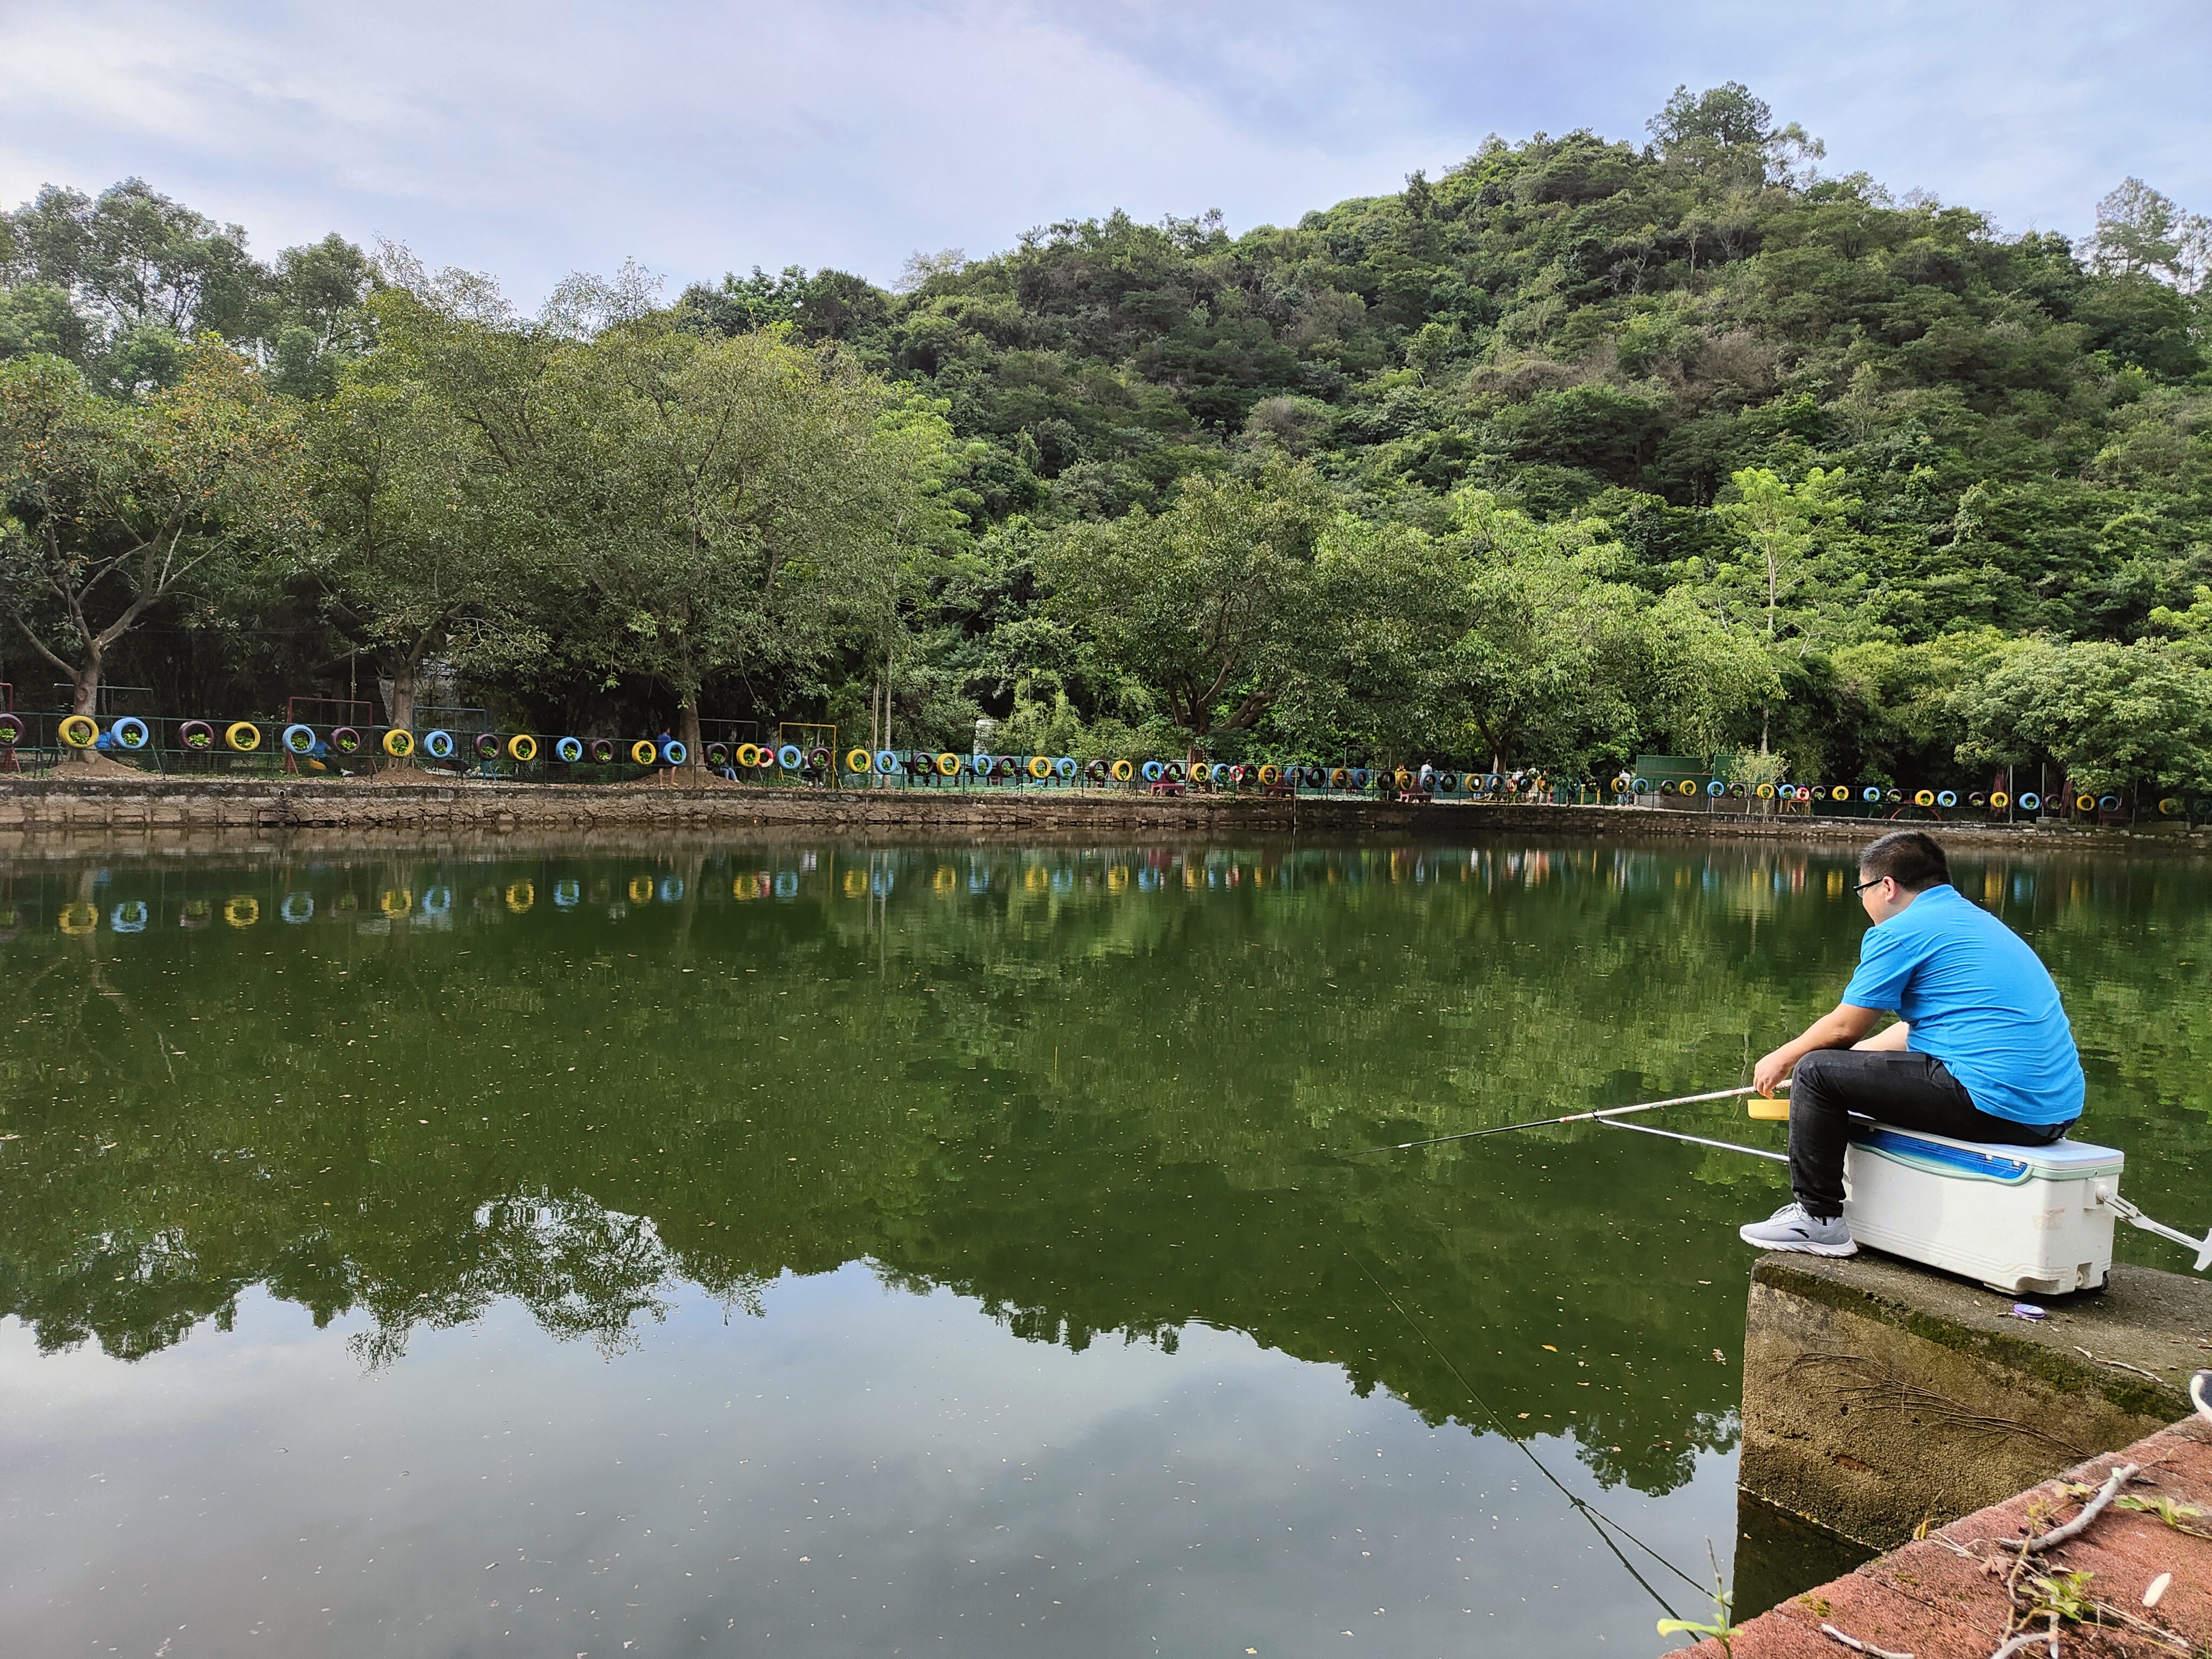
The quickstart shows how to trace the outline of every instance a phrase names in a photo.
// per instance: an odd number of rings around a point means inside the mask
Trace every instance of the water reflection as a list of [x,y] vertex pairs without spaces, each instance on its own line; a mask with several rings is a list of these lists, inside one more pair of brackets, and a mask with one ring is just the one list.
[[[12,1041],[0,1072],[0,1302],[43,1356],[8,1368],[58,1413],[93,1350],[200,1376],[196,1328],[282,1329],[295,1308],[318,1329],[306,1398],[202,1383],[239,1424],[267,1412],[339,1444],[332,1423],[380,1378],[434,1414],[488,1387],[516,1423],[583,1357],[628,1409],[736,1366],[775,1365],[808,1319],[868,1353],[811,1374],[793,1400],[909,1385],[884,1330],[914,1321],[916,1343],[976,1346],[975,1389],[1020,1401],[1037,1366],[1070,1389],[1109,1352],[1190,1455],[1224,1431],[1189,1395],[1192,1350],[1236,1359],[1253,1393],[1231,1480],[1269,1490],[1244,1518],[1313,1498],[1310,1484],[1269,1485],[1261,1396],[1401,1402],[1358,1431],[1440,1439],[1422,1457],[1505,1491],[1520,1435],[1686,1566],[1728,1538],[1744,1267],[1733,1228],[1776,1200],[1772,1171],[1755,1160],[1588,1130],[1363,1158],[1377,1143],[1729,1082],[1842,982],[1861,924],[1835,861],[1806,850],[1681,853],[1571,847],[872,850],[821,845],[635,858],[19,867],[0,891]],[[1961,860],[1960,884],[2036,939],[2066,989],[2091,1069],[2094,1134],[2130,1151],[2130,1192],[2154,1213],[2191,1210],[2212,1109],[2203,975],[2212,921],[2203,872],[2149,865]],[[1514,1495],[1508,1522],[1549,1540],[1596,1632],[1649,1630],[1650,1604],[1570,1511]],[[1456,1618],[1498,1618],[1525,1589],[1486,1547]],[[1381,1504],[1375,1524],[1469,1539],[1463,1492],[1442,1520]],[[1066,1504],[1067,1467],[1038,1465],[1005,1501]],[[1140,1437],[1087,1478],[1128,1482],[1160,1446]],[[1246,1562],[1261,1601],[1296,1595],[1264,1549]],[[1684,1127],[1765,1145],[1775,1132],[1715,1112]],[[575,1455],[636,1457],[635,1431],[602,1426]],[[1138,1620],[1139,1605],[1099,1589],[1087,1620]],[[452,1356],[497,1352],[502,1382],[489,1384]],[[907,1514],[905,1462],[870,1501]],[[392,1427],[357,1442],[380,1468],[397,1454]],[[1165,1486],[1119,1547],[1156,1535]],[[763,1392],[755,1428],[799,1432]],[[722,1495],[733,1526],[769,1500]],[[525,1503],[565,1503],[562,1481],[538,1481]],[[896,1529],[855,1548],[878,1571]],[[1400,1556],[1407,1585],[1446,1583]],[[980,1313],[1002,1334],[962,1337]]]

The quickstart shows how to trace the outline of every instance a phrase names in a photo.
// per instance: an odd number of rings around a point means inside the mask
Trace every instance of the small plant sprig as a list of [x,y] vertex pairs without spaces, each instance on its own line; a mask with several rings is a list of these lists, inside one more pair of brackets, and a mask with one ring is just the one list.
[[1743,1628],[1730,1622],[1733,1595],[1725,1587],[1711,1538],[1707,1539],[1708,1557],[1713,1571],[1714,1588],[1711,1593],[1717,1614],[1715,1621],[1709,1623],[1670,1618],[1657,1621],[1656,1631],[1660,1635],[1683,1634],[1717,1640],[1725,1652],[1732,1652],[1732,1638]]

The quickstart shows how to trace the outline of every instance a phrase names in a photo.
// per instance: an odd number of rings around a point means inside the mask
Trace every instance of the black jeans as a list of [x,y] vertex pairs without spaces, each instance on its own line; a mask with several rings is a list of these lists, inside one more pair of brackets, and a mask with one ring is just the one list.
[[1789,1144],[1792,1190],[1808,1214],[1826,1219],[1843,1213],[1843,1168],[1851,1113],[1901,1128],[1917,1129],[1967,1141],[2024,1146],[2046,1146],[2063,1136],[2072,1124],[2027,1125],[1984,1113],[1975,1106],[1966,1088],[1935,1057],[1914,1052],[1824,1049],[1805,1055],[1794,1068],[1790,1096]]

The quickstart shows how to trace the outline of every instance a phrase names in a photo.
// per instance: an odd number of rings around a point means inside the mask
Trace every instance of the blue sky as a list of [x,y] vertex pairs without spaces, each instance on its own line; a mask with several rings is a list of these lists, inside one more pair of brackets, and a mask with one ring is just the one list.
[[1220,208],[1237,231],[1444,168],[1495,131],[1510,139],[1583,127],[1632,139],[1674,87],[1739,80],[1828,143],[1826,166],[1988,210],[2004,229],[2087,230],[2097,198],[2129,173],[2212,212],[2212,10],[2203,3],[1803,4],[1586,0],[1346,4],[1306,0],[1013,3],[1012,0],[812,0],[809,4],[380,2],[373,6],[0,0],[0,202],[19,203],[50,180],[94,191],[131,173],[216,217],[244,223],[261,253],[335,229],[356,240],[392,236],[432,262],[492,270],[526,304],[571,270],[609,270],[634,256],[677,286],[734,268],[836,265],[888,283],[914,250],[998,250],[1034,225],[1123,207],[1144,220]]

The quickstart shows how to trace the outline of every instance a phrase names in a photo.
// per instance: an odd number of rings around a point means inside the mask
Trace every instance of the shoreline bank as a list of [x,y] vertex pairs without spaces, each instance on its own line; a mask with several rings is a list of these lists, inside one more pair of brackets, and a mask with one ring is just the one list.
[[[112,848],[211,849],[301,838],[402,846],[469,838],[559,836],[623,841],[684,832],[826,833],[864,840],[1019,839],[1136,834],[1212,840],[1283,835],[1414,842],[1510,834],[1626,841],[1711,841],[1843,845],[1864,841],[1890,825],[1891,820],[1759,816],[1650,807],[1461,801],[1406,804],[1341,798],[1162,797],[1106,791],[805,790],[736,786],[507,785],[454,779],[404,784],[307,780],[70,779],[47,777],[0,782],[0,855]],[[2121,849],[2201,855],[2212,851],[2212,830],[2161,824],[2124,829],[1914,819],[1952,843],[2029,850]]]

